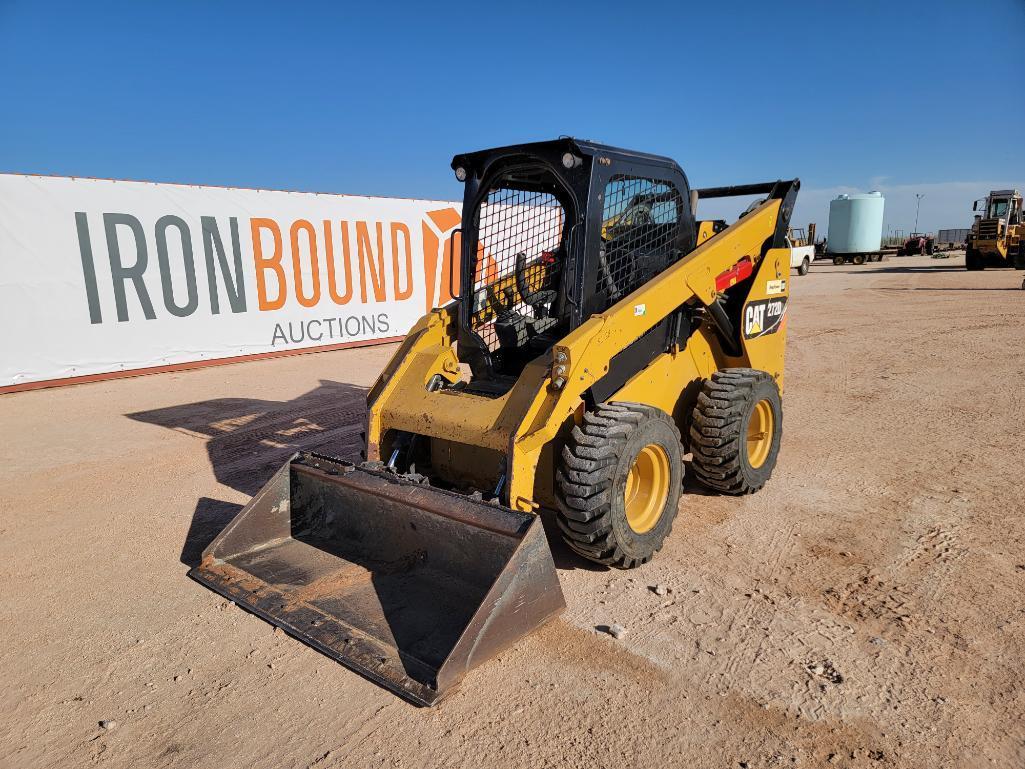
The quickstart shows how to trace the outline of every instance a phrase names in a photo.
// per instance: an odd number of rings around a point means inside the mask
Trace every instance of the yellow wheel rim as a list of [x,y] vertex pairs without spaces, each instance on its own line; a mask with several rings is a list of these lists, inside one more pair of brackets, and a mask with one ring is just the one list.
[[624,498],[627,520],[631,529],[638,534],[646,533],[656,525],[665,507],[669,495],[670,475],[670,463],[666,451],[658,444],[649,444],[638,453],[629,471],[624,491]]
[[768,457],[773,441],[774,427],[774,414],[770,402],[766,400],[761,400],[755,405],[748,424],[747,435],[747,453],[749,464],[752,468],[758,468],[762,466]]

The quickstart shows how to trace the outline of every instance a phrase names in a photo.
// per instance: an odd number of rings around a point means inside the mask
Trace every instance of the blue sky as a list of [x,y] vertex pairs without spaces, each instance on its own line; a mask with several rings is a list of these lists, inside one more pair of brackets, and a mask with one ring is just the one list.
[[461,194],[447,163],[459,151],[568,134],[673,156],[697,187],[796,176],[805,183],[796,217],[825,223],[827,201],[839,191],[882,189],[887,197],[887,227],[912,228],[915,190],[924,190],[921,228],[968,226],[972,199],[998,184],[1025,187],[1025,0],[906,0],[842,2],[500,3],[451,4],[194,2],[59,3],[0,0],[0,76],[4,85],[0,121],[0,170],[414,197],[456,198]]

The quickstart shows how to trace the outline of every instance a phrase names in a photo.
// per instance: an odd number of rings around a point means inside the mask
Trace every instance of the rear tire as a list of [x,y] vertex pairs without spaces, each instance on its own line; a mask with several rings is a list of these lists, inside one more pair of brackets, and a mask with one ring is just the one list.
[[1018,248],[1013,260],[1013,265],[1016,270],[1025,270],[1025,241],[1019,243]]
[[833,264],[836,265],[842,265],[846,262],[845,261],[844,257],[840,256],[834,256],[833,259]]
[[810,267],[810,261],[808,257],[804,257],[804,258],[798,268],[798,273],[800,276],[804,276],[808,274]]
[[767,372],[743,368],[720,370],[705,381],[694,408],[690,436],[690,448],[693,456],[692,469],[704,486],[721,493],[733,495],[750,494],[762,488],[770,477],[776,462],[782,433],[782,407],[778,388],[775,381]]
[[866,256],[862,254],[859,254],[852,257],[852,262],[856,265],[861,265],[865,263]]
[[632,568],[648,562],[662,546],[677,513],[684,471],[680,433],[672,418],[658,408],[637,403],[606,403],[585,414],[581,425],[574,427],[563,451],[556,478],[559,506],[557,521],[565,541],[574,552],[597,563],[620,568]]

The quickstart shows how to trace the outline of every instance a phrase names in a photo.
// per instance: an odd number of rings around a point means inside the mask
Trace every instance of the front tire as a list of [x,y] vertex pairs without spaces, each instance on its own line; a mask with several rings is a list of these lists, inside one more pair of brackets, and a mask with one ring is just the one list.
[[585,414],[581,425],[574,427],[563,451],[556,477],[559,505],[557,520],[565,541],[574,552],[597,563],[620,568],[632,568],[648,562],[662,546],[676,516],[683,480],[682,444],[678,428],[669,415],[655,407],[633,403],[606,403]]
[[833,259],[833,264],[836,265],[842,265],[846,262],[845,261],[844,257],[840,256],[834,256]]
[[706,487],[724,494],[739,495],[749,494],[761,489],[769,479],[776,463],[782,434],[782,408],[778,387],[775,381],[767,372],[743,368],[720,370],[705,381],[696,403],[689,435],[693,472]]
[[967,271],[979,271],[984,269],[984,260],[977,250],[969,248],[966,252],[965,262]]

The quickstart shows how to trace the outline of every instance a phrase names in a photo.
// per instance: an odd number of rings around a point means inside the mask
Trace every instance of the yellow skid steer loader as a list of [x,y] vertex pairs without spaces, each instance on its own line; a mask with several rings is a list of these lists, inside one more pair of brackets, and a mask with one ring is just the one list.
[[[711,491],[742,495],[761,489],[773,471],[781,434],[781,400],[790,254],[785,238],[799,184],[797,180],[692,191],[681,168],[671,159],[571,139],[562,139],[457,155],[451,166],[465,187],[458,268],[453,270],[452,303],[429,313],[414,326],[369,393],[365,461],[357,465],[314,453],[298,453],[207,548],[191,576],[332,658],[417,704],[432,705],[468,672],[560,612],[565,606],[540,514],[550,515],[568,546],[582,557],[613,567],[630,568],[645,563],[661,548],[677,513],[687,452],[691,473]],[[761,199],[733,224],[695,218],[700,198],[755,195]]]

